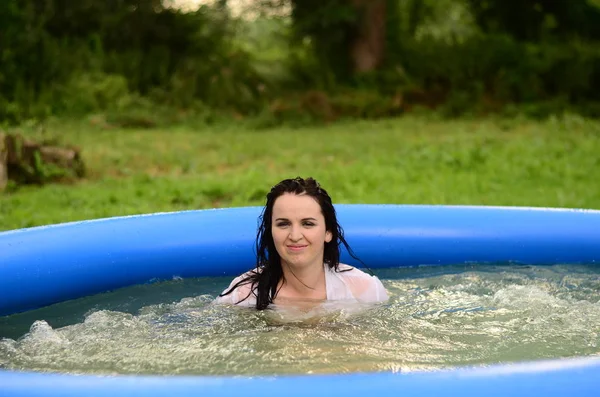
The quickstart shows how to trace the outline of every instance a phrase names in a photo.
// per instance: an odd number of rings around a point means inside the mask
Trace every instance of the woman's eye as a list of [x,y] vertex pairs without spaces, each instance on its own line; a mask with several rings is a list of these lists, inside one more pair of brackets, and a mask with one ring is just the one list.
[[276,226],[279,227],[284,227],[288,225],[288,223],[286,222],[279,222],[281,223],[277,223]]
[[304,225],[307,226],[314,226],[314,223],[310,222],[305,222]]

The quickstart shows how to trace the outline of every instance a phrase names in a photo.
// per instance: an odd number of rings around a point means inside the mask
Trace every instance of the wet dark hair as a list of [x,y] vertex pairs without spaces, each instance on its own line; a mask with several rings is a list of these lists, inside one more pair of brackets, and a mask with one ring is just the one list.
[[[326,190],[321,187],[317,181],[310,177],[305,179],[299,177],[292,179],[286,179],[273,186],[266,198],[266,203],[260,216],[256,240],[256,269],[219,296],[224,296],[229,294],[239,286],[251,283],[251,294],[256,295],[256,309],[262,310],[272,303],[278,292],[277,287],[280,281],[284,277],[281,265],[281,259],[276,249],[271,230],[273,209],[276,199],[286,193],[301,195],[308,195],[316,200],[324,217],[326,230],[332,234],[332,240],[324,244],[324,262],[331,269],[339,272],[340,246],[343,244],[349,254],[355,259],[359,260],[345,240],[343,230],[338,222],[335,209],[331,199]],[[247,295],[240,302],[246,299],[251,295]]]

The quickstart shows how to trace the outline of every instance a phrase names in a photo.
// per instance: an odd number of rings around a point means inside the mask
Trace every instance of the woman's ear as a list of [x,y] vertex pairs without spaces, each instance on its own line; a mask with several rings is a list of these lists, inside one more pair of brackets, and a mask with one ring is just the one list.
[[331,242],[332,238],[333,237],[331,232],[329,231],[327,231],[325,237],[325,242],[327,243]]

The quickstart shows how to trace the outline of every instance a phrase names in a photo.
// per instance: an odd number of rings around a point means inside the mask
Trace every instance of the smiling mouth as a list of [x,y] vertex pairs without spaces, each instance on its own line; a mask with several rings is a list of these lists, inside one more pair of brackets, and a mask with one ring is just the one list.
[[307,247],[306,245],[301,245],[303,246],[287,246],[287,248],[293,251],[298,250],[300,250]]

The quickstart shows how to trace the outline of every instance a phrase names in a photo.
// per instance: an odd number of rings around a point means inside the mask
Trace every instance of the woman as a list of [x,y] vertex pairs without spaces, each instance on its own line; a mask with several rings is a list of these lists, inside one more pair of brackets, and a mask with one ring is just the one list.
[[261,217],[256,241],[257,255],[257,267],[233,280],[230,285],[217,299],[217,303],[227,303],[248,306],[254,306],[259,310],[265,309],[270,304],[283,304],[300,301],[347,300],[362,302],[381,302],[388,299],[387,292],[378,278],[367,274],[351,266],[339,263],[340,253],[340,243],[344,245],[352,257],[356,258],[343,236],[343,231],[337,221],[335,209],[327,192],[312,178],[303,179],[298,177],[294,179],[286,179],[274,186],[267,195],[267,201]]

